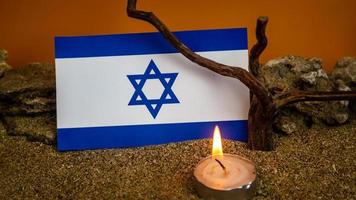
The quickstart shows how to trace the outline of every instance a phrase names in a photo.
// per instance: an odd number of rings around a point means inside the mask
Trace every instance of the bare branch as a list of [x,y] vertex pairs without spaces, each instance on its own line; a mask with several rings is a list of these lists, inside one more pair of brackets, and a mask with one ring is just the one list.
[[268,42],[265,32],[268,21],[268,17],[264,16],[265,17],[259,17],[257,20],[256,32],[255,32],[257,40],[257,42],[252,48],[250,52],[249,61],[249,71],[256,77],[258,76],[260,67],[259,58],[262,53],[267,46]]
[[257,97],[262,104],[262,105],[267,106],[271,104],[271,97],[263,85],[251,74],[246,70],[242,68],[238,67],[228,66],[211,60],[203,57],[195,53],[176,38],[166,26],[151,12],[147,12],[136,9],[137,0],[128,0],[127,12],[129,16],[135,18],[143,20],[153,25],[173,47],[174,47],[187,58],[193,62],[197,64],[213,71],[221,75],[236,78],[245,84]]
[[333,91],[327,92],[317,91],[305,92],[302,91],[293,93],[281,96],[280,98],[274,101],[278,109],[287,105],[298,102],[305,101],[325,101],[346,100],[356,100],[356,91]]
[[251,95],[251,104],[249,112],[248,127],[248,144],[249,148],[257,150],[273,150],[272,139],[272,125],[275,117],[279,109],[286,105],[297,102],[304,101],[320,101],[343,100],[356,100],[356,91],[350,92],[320,92],[316,91],[310,92],[298,91],[281,96],[273,100],[271,93],[258,81],[257,76],[259,75],[260,69],[259,57],[267,46],[267,38],[265,32],[268,20],[267,16],[258,18],[257,23],[256,32],[257,42],[251,50],[249,60],[249,67],[250,73],[242,68],[224,65],[203,57],[195,53],[176,38],[164,24],[151,12],[147,12],[136,9],[137,0],[128,0],[127,11],[128,15],[131,17],[143,20],[153,25],[171,45],[177,49],[182,54],[191,61],[201,66],[211,70],[221,75],[236,78],[246,85],[254,95]]

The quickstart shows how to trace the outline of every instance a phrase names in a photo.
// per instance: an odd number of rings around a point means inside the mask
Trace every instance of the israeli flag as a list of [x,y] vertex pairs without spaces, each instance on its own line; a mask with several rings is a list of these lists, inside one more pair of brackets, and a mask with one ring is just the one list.
[[[219,75],[193,63],[179,53],[158,33],[139,33],[133,34],[69,37],[56,37],[55,42],[57,102],[57,142],[59,151],[122,147],[133,147],[206,138],[211,137],[214,126],[219,124],[224,138],[243,141],[247,141],[247,117],[249,105],[249,89],[236,79]],[[248,68],[247,32],[245,28],[190,31],[174,32],[176,36],[189,47],[200,55],[221,63],[233,66]]]

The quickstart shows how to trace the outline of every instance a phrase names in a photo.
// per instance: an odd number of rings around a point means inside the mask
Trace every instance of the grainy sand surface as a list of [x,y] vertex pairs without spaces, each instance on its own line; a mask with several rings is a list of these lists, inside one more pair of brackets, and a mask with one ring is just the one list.
[[[199,160],[209,155],[211,146],[211,140],[190,141],[186,142],[140,148],[102,150],[60,153],[56,151],[55,147],[36,142],[29,142],[24,137],[6,136],[0,124],[0,199],[198,199],[192,185],[194,167]],[[244,143],[229,141],[223,141],[224,152],[245,156],[257,163],[258,183],[255,199],[356,199],[356,119],[345,125],[337,127],[321,127],[315,126],[306,132],[300,132],[293,135],[276,138],[276,150],[271,152],[248,151]]]

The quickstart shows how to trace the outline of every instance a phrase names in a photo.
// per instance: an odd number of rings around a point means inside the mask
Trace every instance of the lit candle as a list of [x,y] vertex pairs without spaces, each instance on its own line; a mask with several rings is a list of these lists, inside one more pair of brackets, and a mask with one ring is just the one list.
[[255,186],[254,181],[256,178],[255,166],[253,162],[240,156],[228,154],[223,154],[220,131],[218,126],[216,126],[214,131],[212,155],[200,161],[194,170],[195,186],[198,193],[203,199],[248,199],[252,198],[253,189]]

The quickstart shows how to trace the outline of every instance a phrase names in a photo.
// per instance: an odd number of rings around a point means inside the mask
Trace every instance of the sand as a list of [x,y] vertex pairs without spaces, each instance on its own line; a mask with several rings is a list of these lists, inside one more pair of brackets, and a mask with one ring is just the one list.
[[[212,142],[208,139],[139,148],[102,150],[60,153],[52,146],[37,142],[30,142],[23,137],[11,136],[6,135],[0,124],[0,199],[199,199],[192,185],[194,167],[199,160],[209,155]],[[313,126],[310,130],[286,136],[276,138],[276,150],[271,152],[249,151],[244,143],[223,140],[224,152],[245,156],[256,163],[258,176],[258,187],[255,193],[255,199],[356,199],[356,120],[354,119],[345,125],[337,127],[327,127]]]

